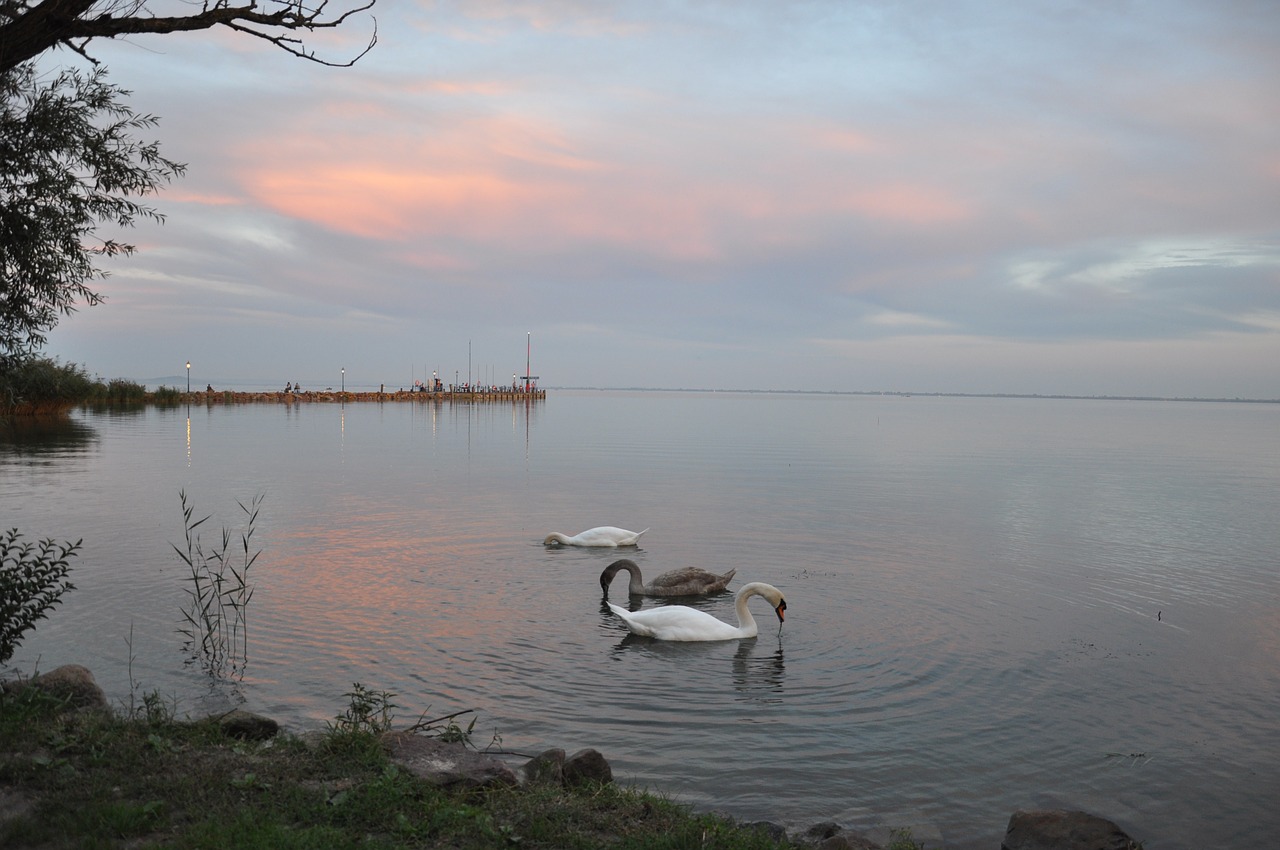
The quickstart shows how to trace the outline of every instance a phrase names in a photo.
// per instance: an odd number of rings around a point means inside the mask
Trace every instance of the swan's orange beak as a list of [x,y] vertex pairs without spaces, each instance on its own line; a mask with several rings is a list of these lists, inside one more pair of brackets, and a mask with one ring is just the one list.
[[780,622],[785,622],[785,617],[784,613],[787,607],[785,599],[780,601],[778,605],[775,609],[775,611]]

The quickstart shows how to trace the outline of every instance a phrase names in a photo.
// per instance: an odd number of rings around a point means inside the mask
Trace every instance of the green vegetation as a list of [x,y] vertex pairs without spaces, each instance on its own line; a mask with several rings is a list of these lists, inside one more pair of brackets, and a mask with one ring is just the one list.
[[108,381],[104,403],[114,406],[142,405],[147,401],[147,393],[144,385],[132,381],[118,378]]
[[[436,788],[389,762],[374,730],[341,723],[311,740],[285,736],[262,743],[227,738],[216,721],[178,722],[159,700],[145,700],[132,717],[100,712],[64,712],[62,704],[32,688],[0,696],[0,785],[15,786],[32,803],[24,813],[0,822],[0,847],[171,848],[569,848],[771,848],[780,846],[764,834],[713,815],[699,814],[662,797],[609,784],[567,788],[552,784],[453,792]],[[377,716],[380,692],[361,689]]]
[[[105,11],[91,2],[67,4],[53,0],[0,0],[0,163],[0,318],[0,392],[11,370],[37,354],[58,322],[82,306],[96,306],[104,300],[95,283],[108,275],[101,260],[131,255],[136,247],[100,233],[104,226],[115,234],[142,219],[164,222],[162,213],[142,201],[185,172],[186,165],[163,158],[157,142],[144,142],[136,136],[157,126],[157,117],[135,112],[127,102],[131,93],[107,82],[107,67],[88,53],[89,43],[98,38],[116,39],[131,33],[155,35],[226,27],[269,42],[291,54],[319,64],[350,66],[376,44],[376,23],[368,45],[347,63],[333,63],[320,58],[297,34],[339,28],[353,16],[368,11],[377,0],[357,0],[352,7],[333,13],[326,1],[313,10],[287,0],[273,0],[267,13],[255,2],[239,8],[221,2],[185,15],[156,16],[142,3],[110,3]],[[89,61],[91,69],[55,68],[33,60],[58,46]],[[11,412],[15,402],[0,395],[0,413]]]
[[0,414],[7,413],[47,414],[61,412],[78,404],[94,402],[104,397],[107,390],[106,386],[90,377],[84,368],[75,364],[65,364],[46,358],[29,358],[11,363],[0,370]]
[[4,294],[0,305],[0,371],[37,353],[61,318],[74,313],[79,306],[100,304],[102,297],[92,286],[107,274],[98,264],[102,258],[131,255],[135,247],[98,233],[103,224],[115,231],[133,226],[139,218],[163,221],[161,213],[136,199],[150,195],[184,171],[186,166],[161,157],[157,143],[139,141],[134,134],[151,129],[158,122],[154,116],[137,114],[124,102],[130,93],[106,82],[106,68],[96,67],[86,73],[74,68],[45,73],[33,61],[0,73],[0,147],[6,167],[0,171],[0,193],[4,214],[0,216],[0,280]]
[[83,366],[42,357],[13,358],[0,366],[0,416],[29,415],[34,416],[59,415],[76,406],[124,408],[155,404],[165,406],[177,405],[187,396],[179,389],[161,386],[150,394],[142,383],[117,377],[106,381],[91,376]]
[[925,850],[925,845],[914,841],[910,829],[903,828],[892,831],[890,844],[886,848],[886,850]]
[[68,579],[69,559],[77,554],[82,542],[56,543],[51,539],[45,539],[36,544],[22,541],[22,535],[16,528],[0,535],[0,664],[8,662],[24,635],[58,603],[65,592],[75,588]]
[[177,406],[184,398],[184,393],[175,387],[168,387],[161,385],[151,395],[149,399],[152,403],[161,406]]
[[247,611],[253,592],[248,573],[262,551],[250,551],[263,495],[256,496],[249,505],[238,503],[246,518],[246,527],[239,537],[240,545],[233,548],[231,531],[223,526],[219,543],[207,552],[200,537],[200,528],[211,516],[193,520],[194,506],[188,502],[185,491],[179,491],[184,524],[185,549],[174,545],[173,549],[188,569],[187,602],[181,611],[185,625],[178,631],[186,637],[186,649],[192,658],[213,678],[240,678],[248,651]]

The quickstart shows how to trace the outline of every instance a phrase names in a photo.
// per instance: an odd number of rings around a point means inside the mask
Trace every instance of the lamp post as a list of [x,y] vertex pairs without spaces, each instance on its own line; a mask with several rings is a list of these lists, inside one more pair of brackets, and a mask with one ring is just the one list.
[[190,394],[190,372],[191,364],[189,360],[186,363],[187,385],[187,393]]
[[345,393],[345,367],[341,367],[341,390],[344,395]]

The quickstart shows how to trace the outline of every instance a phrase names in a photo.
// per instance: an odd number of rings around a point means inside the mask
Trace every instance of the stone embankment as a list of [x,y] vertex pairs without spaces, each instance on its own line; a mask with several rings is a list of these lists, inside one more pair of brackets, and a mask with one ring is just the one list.
[[546,400],[546,390],[515,391],[500,388],[496,391],[472,391],[436,392],[397,390],[365,392],[327,390],[298,392],[246,392],[223,390],[194,391],[180,395],[182,403],[214,405],[221,404],[272,403],[283,404],[397,402],[415,402],[424,404],[501,402],[516,403]]
[[[518,771],[499,758],[469,749],[463,744],[405,732],[387,732],[382,739],[392,762],[438,787],[467,788],[549,782],[570,786],[613,782],[611,766],[596,749],[582,749],[569,756],[560,748],[550,749],[519,766]],[[1142,846],[1112,822],[1085,812],[1054,810],[1018,810],[1011,816],[999,850],[1137,850]],[[7,691],[28,687],[38,687],[64,700],[74,709],[110,711],[109,702],[88,669],[78,665],[67,665],[27,680],[0,683],[0,689]],[[865,835],[831,822],[818,823],[799,835],[791,835],[780,825],[766,820],[739,825],[763,831],[781,843],[787,841],[820,850],[881,850],[882,846]],[[226,734],[240,739],[267,740],[278,734],[279,726],[274,720],[236,709],[217,718]]]

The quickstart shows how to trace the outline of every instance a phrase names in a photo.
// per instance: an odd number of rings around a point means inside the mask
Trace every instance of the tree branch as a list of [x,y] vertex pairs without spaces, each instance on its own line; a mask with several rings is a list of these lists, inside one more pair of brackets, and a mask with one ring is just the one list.
[[373,7],[377,0],[366,0],[353,8],[329,14],[329,0],[310,6],[302,0],[269,0],[271,9],[264,10],[253,0],[234,5],[232,0],[208,0],[199,11],[188,15],[158,17],[150,14],[145,0],[56,0],[0,0],[0,74],[55,46],[65,46],[87,57],[86,45],[93,39],[139,34],[162,34],[203,30],[221,25],[269,42],[295,56],[332,67],[350,67],[370,51],[377,42],[376,18],[369,42],[355,57],[345,62],[327,61],[306,48],[302,38],[288,34],[336,28]]

